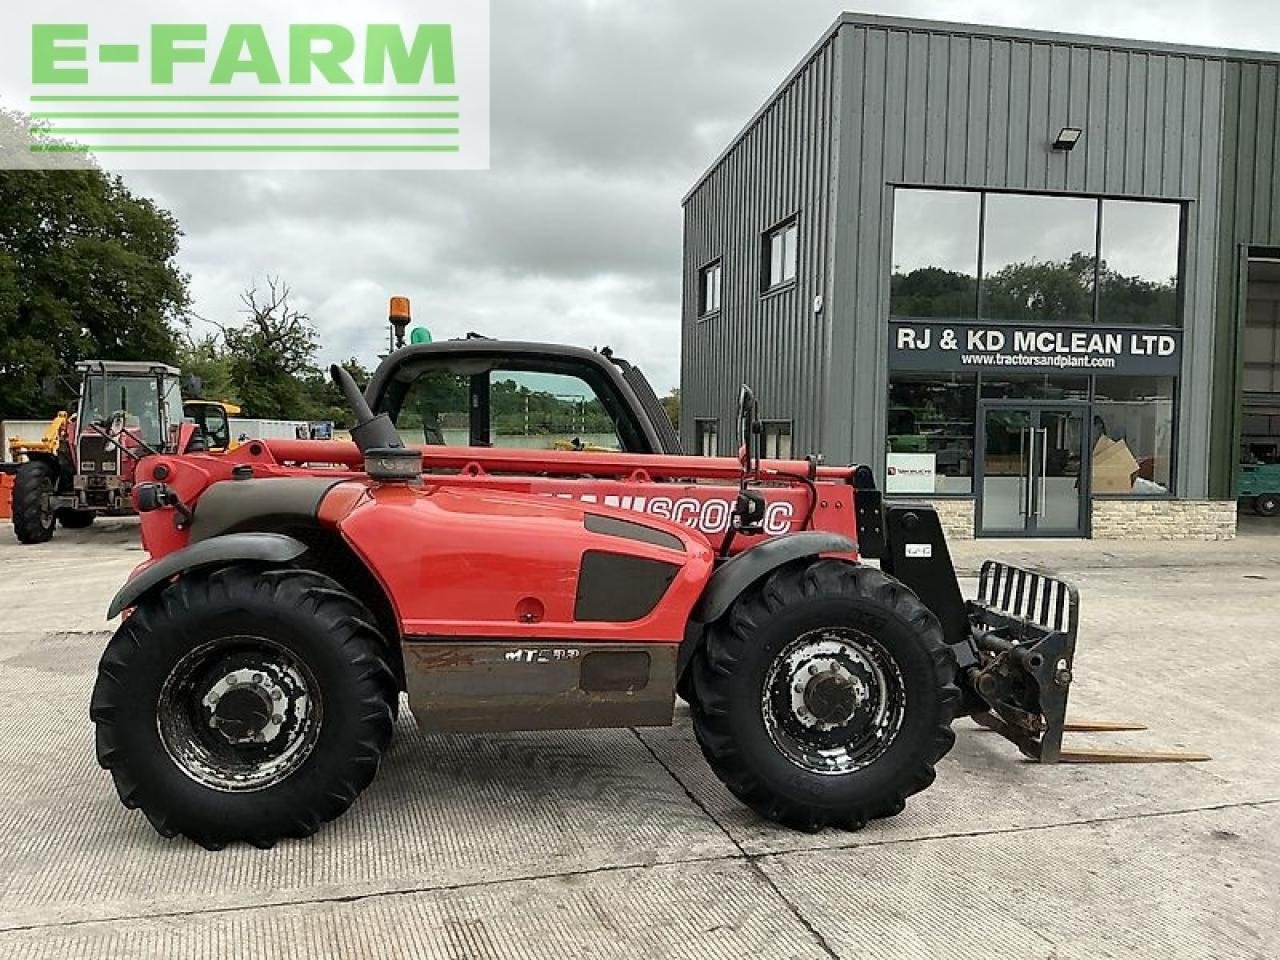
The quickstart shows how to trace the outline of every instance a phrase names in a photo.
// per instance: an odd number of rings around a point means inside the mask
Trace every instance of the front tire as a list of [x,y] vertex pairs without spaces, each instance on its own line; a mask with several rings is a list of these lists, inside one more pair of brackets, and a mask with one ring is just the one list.
[[44,543],[50,540],[54,532],[55,518],[52,501],[56,486],[57,470],[52,464],[43,460],[31,460],[20,466],[15,477],[12,499],[12,510],[14,530],[17,539],[24,544]]
[[396,682],[383,657],[384,642],[366,608],[331,579],[305,570],[232,567],[186,575],[142,601],[120,627],[103,654],[91,704],[99,763],[111,773],[123,805],[142,810],[156,829],[167,838],[179,833],[212,850],[238,840],[266,848],[282,837],[306,837],[345,811],[374,776],[391,735]]
[[905,585],[876,569],[836,560],[823,559],[782,568],[747,590],[723,618],[710,626],[706,640],[691,662],[693,727],[703,752],[716,775],[744,803],[766,819],[811,832],[828,825],[857,830],[870,820],[902,811],[907,797],[932,784],[935,765],[955,743],[950,724],[961,697],[955,682],[955,661],[936,618]]
[[1272,493],[1259,495],[1254,498],[1253,504],[1255,512],[1261,516],[1266,517],[1271,517],[1280,513],[1280,495]]

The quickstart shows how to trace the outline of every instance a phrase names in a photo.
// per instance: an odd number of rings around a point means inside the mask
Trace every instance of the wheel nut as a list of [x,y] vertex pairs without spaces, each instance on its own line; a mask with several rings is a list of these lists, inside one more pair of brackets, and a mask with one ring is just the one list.
[[276,724],[283,724],[283,716],[278,714],[272,716],[272,722]]
[[283,692],[277,688],[272,693],[272,699],[278,701],[283,699]]

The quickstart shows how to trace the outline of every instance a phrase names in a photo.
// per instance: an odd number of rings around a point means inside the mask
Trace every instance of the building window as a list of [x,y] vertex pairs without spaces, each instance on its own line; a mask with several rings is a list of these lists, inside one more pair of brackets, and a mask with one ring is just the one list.
[[976,192],[919,190],[898,190],[895,201],[891,288],[891,316],[905,318],[932,318],[975,319],[977,300],[981,195]]
[[695,445],[698,455],[709,457],[718,457],[718,419],[695,419]]
[[974,447],[977,389],[976,376],[899,374],[890,376],[889,394],[886,492],[906,494],[971,494],[973,490]]
[[1180,203],[1102,200],[1098,198],[902,188],[895,191],[890,314],[895,319],[989,320],[1054,325],[1099,323],[1114,326],[1180,324],[1179,293],[1183,208]]
[[997,374],[987,373],[981,377],[981,399],[1010,400],[1020,399],[1037,400],[1064,400],[1087,401],[1091,395],[1089,377],[1066,374]]
[[766,420],[762,422],[763,438],[763,457],[769,459],[792,459],[792,422],[788,420]]
[[1182,210],[1177,204],[1106,200],[1101,205],[1101,256],[1098,281],[1099,297],[1098,322],[1113,325],[1176,325],[1178,321],[1178,282]]
[[1097,377],[1092,410],[1093,491],[1150,495],[1168,495],[1172,493],[1172,464],[1174,409],[1174,379],[1170,377]]
[[1089,323],[1094,316],[1098,200],[1083,198],[992,193],[986,197],[981,284],[980,316],[985,319],[1058,324]]
[[721,306],[722,274],[722,262],[718,260],[702,268],[699,274],[699,307],[698,314],[701,319],[719,313]]
[[798,258],[798,232],[796,219],[792,218],[767,232],[764,237],[762,272],[762,290],[766,292],[782,287],[795,281],[797,276]]

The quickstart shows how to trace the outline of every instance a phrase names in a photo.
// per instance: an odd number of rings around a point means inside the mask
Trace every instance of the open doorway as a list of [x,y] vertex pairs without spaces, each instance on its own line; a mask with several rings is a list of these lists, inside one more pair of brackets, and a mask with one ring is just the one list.
[[1280,250],[1263,252],[1252,250],[1247,266],[1243,346],[1241,439],[1239,455],[1239,489],[1242,506],[1266,517],[1276,517],[1280,512]]

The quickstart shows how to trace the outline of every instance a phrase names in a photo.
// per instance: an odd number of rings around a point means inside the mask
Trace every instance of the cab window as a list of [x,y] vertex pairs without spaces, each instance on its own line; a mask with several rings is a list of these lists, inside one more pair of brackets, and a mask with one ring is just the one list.
[[623,449],[614,418],[593,387],[580,377],[567,374],[527,370],[498,369],[470,375],[426,370],[407,389],[394,422],[407,443],[485,446],[545,450],[617,451]]
[[204,409],[201,425],[210,447],[223,449],[230,445],[230,435],[229,424],[225,412],[221,407],[211,406]]

